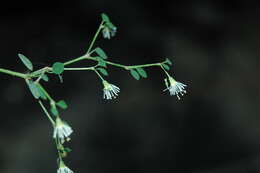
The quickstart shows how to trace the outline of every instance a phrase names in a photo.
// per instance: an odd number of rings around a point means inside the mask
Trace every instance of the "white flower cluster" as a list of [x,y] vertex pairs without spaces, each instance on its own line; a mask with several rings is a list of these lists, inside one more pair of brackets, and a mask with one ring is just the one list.
[[188,86],[184,84],[176,81],[176,80],[171,77],[168,78],[168,79],[170,83],[170,85],[169,86],[165,86],[167,87],[164,91],[168,90],[170,93],[170,95],[176,95],[179,100],[180,100],[180,98],[179,93],[182,97],[186,92],[185,87],[186,87]]
[[68,168],[63,162],[64,161],[60,161],[60,165],[57,171],[57,173],[73,173],[73,171]]
[[115,36],[117,29],[116,27],[108,28],[110,27],[104,27],[104,29],[102,31],[103,37],[106,39],[110,39],[110,38]]
[[60,140],[63,144],[66,138],[68,140],[70,135],[71,135],[73,131],[71,127],[65,122],[63,121],[58,117],[57,116],[56,121],[53,134],[53,138],[60,139]]
[[104,80],[103,83],[104,86],[103,91],[103,98],[109,100],[110,100],[117,97],[119,92],[120,92],[120,88],[112,84],[111,84]]
[[66,167],[60,167],[57,171],[57,173],[73,173],[73,171],[69,169],[69,168],[65,166]]

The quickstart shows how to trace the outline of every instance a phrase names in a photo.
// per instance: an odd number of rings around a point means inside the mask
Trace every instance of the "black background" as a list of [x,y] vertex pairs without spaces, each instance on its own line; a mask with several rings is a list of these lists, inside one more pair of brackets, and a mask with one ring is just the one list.
[[[161,90],[165,88],[163,80],[166,76],[157,68],[147,68],[149,79],[137,81],[132,78],[129,73],[113,67],[108,69],[110,76],[106,79],[121,88],[120,96],[116,100],[106,101],[102,99],[102,84],[92,72],[65,72],[63,85],[59,83],[57,77],[52,77],[50,83],[44,85],[56,100],[63,99],[69,104],[69,109],[63,112],[62,117],[70,123],[75,131],[69,144],[73,151],[65,162],[75,173],[84,172],[92,173],[111,172],[134,172],[223,173],[249,173],[260,172],[259,161],[260,128],[259,107],[259,53],[260,33],[259,8],[254,1],[208,1],[204,0],[182,1],[139,1],[83,0],[79,1],[47,1],[41,2],[17,1],[2,1],[0,13],[0,44],[1,56],[0,67],[25,72],[25,68],[16,55],[21,52],[32,60],[37,69],[57,61],[62,62],[84,54],[100,22],[100,14],[105,11],[119,30],[116,37],[110,40],[105,40],[100,37],[96,44],[104,49],[112,61],[124,64],[141,64],[161,61],[167,56],[173,63],[171,73],[176,79],[188,85],[186,96],[180,101]],[[56,153],[52,138],[51,126],[37,103],[33,98],[23,80],[1,74],[0,79],[1,112],[0,121],[0,173],[40,173],[56,171]],[[87,66],[90,62],[80,62],[78,66]]]

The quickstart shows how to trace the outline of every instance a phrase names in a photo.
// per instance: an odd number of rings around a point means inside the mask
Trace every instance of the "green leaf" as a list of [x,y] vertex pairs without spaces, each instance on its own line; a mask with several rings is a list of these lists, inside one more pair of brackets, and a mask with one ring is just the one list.
[[19,57],[23,63],[28,69],[32,71],[33,70],[33,66],[30,60],[25,56],[21,54],[18,54]]
[[164,69],[169,70],[170,68],[168,65],[164,64],[162,64],[162,65]]
[[170,65],[172,65],[172,63],[170,59],[166,58],[166,63]]
[[43,74],[42,77],[43,80],[47,82],[48,82],[49,79],[47,75],[45,74]]
[[52,69],[53,73],[58,75],[61,74],[64,70],[64,64],[60,62],[55,62],[52,67]]
[[47,100],[47,97],[41,88],[37,85],[38,89],[38,91],[41,99],[42,98],[43,100]]
[[108,73],[106,69],[102,68],[97,68],[103,75],[108,76]]
[[35,99],[39,99],[40,96],[39,89],[36,85],[32,80],[26,80],[26,82],[31,92]]
[[54,116],[58,116],[59,114],[59,113],[56,106],[54,105],[56,104],[51,104],[51,109],[50,109],[52,113]]
[[140,76],[137,71],[136,71],[132,69],[131,68],[130,72],[133,77],[137,80],[141,79],[140,78]]
[[102,58],[98,57],[98,66],[104,67],[108,67],[106,65],[106,63]]
[[144,78],[147,78],[147,74],[145,70],[143,68],[139,67],[140,68],[136,68],[137,72]]
[[67,147],[64,148],[65,152],[67,152],[68,153],[72,151],[73,150]]
[[108,22],[110,22],[110,20],[108,16],[104,13],[102,13],[101,16],[103,21]]
[[68,106],[67,105],[65,101],[64,100],[60,100],[60,101],[56,103],[56,105],[63,109],[67,109]]
[[95,51],[101,58],[106,59],[107,59],[107,56],[105,52],[99,47],[98,46],[95,50]]
[[116,29],[116,27],[113,23],[109,22],[105,24],[107,25],[106,26],[110,29],[112,30]]

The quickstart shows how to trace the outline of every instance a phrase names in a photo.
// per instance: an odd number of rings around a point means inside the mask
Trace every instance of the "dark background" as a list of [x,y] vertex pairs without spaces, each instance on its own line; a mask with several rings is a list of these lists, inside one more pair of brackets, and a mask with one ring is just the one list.
[[[259,93],[259,52],[260,36],[259,7],[252,1],[247,0],[227,1],[222,0],[216,1],[197,0],[189,1],[139,1],[83,0],[70,2],[58,1],[33,2],[23,1],[5,1],[5,5],[1,3],[0,18],[0,44],[1,56],[0,67],[24,72],[25,69],[16,54],[22,53],[29,57],[38,68],[51,64],[56,61],[65,61],[84,54],[100,22],[100,14],[105,11],[119,30],[116,37],[110,40],[99,39],[96,45],[104,49],[112,61],[124,64],[137,64],[157,62],[167,57],[173,61],[172,75],[178,80],[188,85],[186,96],[180,101],[161,90],[165,88],[163,80],[165,76],[158,68],[147,68],[149,79],[136,81],[126,72],[112,67],[108,69],[110,74],[108,80],[121,88],[120,96],[114,101],[104,101],[102,97],[102,84],[92,72],[65,72],[64,77],[64,84],[60,84],[56,77],[51,78],[52,83],[45,85],[56,100],[65,99],[69,105],[69,109],[63,112],[62,117],[72,125],[74,130],[71,141],[68,145],[74,150],[65,162],[76,173],[135,172],[146,173],[161,172],[190,173],[255,173],[260,172],[259,146],[260,142]],[[0,173],[35,173],[56,172],[56,152],[52,139],[52,128],[22,80],[2,74],[0,78],[1,113],[0,118]],[[78,66],[86,66],[88,62],[78,63]]]

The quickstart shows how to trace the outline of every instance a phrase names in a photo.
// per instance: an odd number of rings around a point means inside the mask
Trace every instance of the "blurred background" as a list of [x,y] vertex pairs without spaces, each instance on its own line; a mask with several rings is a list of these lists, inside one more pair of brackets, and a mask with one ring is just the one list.
[[[120,95],[116,100],[106,101],[102,99],[102,84],[93,72],[64,72],[64,83],[60,85],[58,77],[52,77],[50,83],[44,85],[56,100],[64,99],[69,104],[69,109],[62,112],[62,117],[71,124],[74,130],[71,142],[67,144],[73,151],[65,162],[76,173],[84,172],[91,173],[139,173],[167,172],[184,173],[260,173],[260,152],[259,80],[260,32],[259,7],[250,0],[224,1],[195,0],[171,1],[148,1],[76,0],[71,2],[59,1],[30,2],[26,1],[5,1],[5,5],[1,4],[0,17],[0,44],[1,56],[0,67],[23,72],[27,71],[16,54],[22,53],[32,60],[37,69],[57,61],[62,62],[84,54],[100,22],[100,14],[105,11],[118,28],[117,36],[109,40],[99,39],[95,45],[103,48],[112,61],[128,65],[163,61],[167,56],[173,63],[171,73],[176,79],[188,85],[186,95],[179,101],[174,97],[163,91],[165,75],[157,68],[147,68],[149,78],[138,81],[132,78],[128,72],[112,67],[108,69],[109,73],[108,81],[122,88]],[[52,129],[42,110],[33,98],[23,80],[0,73],[0,101],[1,105],[0,126],[0,173],[36,173],[56,172],[56,152],[52,138]],[[87,66],[89,62],[81,62],[77,66]]]

